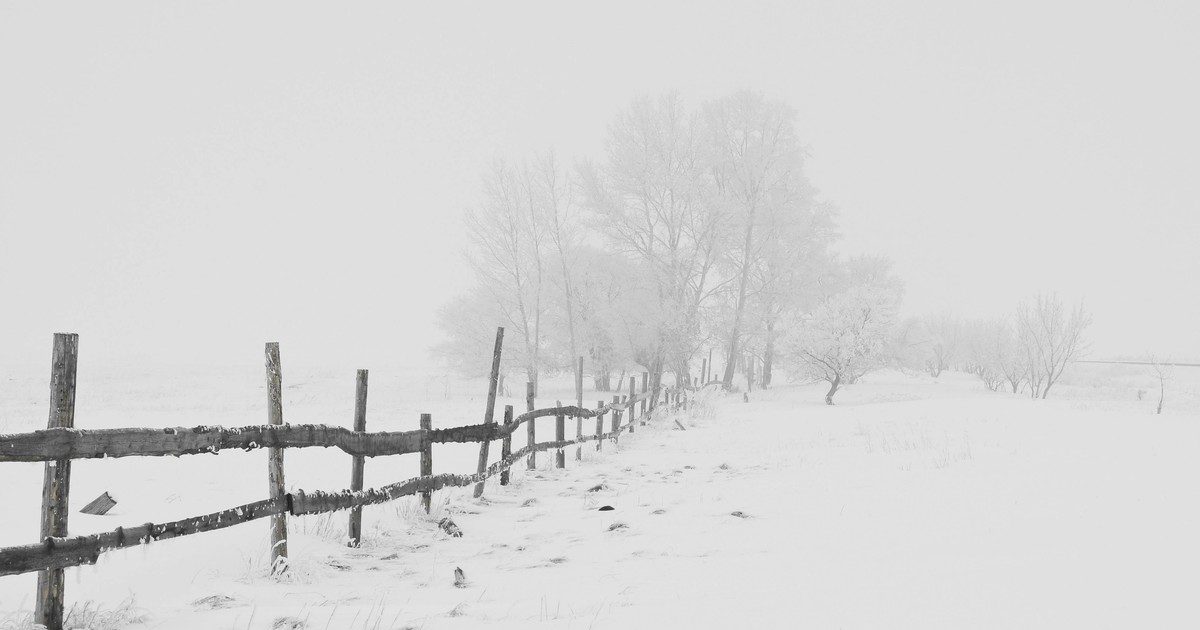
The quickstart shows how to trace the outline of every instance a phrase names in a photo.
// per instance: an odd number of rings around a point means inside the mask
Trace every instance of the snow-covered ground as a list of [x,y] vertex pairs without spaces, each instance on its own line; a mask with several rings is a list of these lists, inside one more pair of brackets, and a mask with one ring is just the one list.
[[[266,522],[109,553],[96,565],[67,572],[68,602],[114,620],[142,619],[134,628],[551,628],[764,627],[865,628],[1198,627],[1200,612],[1191,602],[1200,585],[1200,405],[1195,379],[1181,370],[1163,416],[1151,415],[1156,395],[1137,401],[1138,373],[1078,373],[1046,402],[986,391],[975,379],[952,373],[937,379],[886,372],[840,392],[835,408],[822,405],[820,386],[783,386],[741,397],[716,397],[680,418],[686,432],[666,418],[596,452],[588,445],[581,465],[569,457],[566,471],[547,468],[552,458],[542,455],[538,472],[515,471],[509,488],[489,483],[486,501],[474,501],[467,490],[437,493],[434,518],[425,517],[410,499],[367,509],[363,548],[344,547],[346,513],[290,520],[292,571],[284,581],[266,577]],[[267,493],[265,452],[76,462],[72,482],[73,511],[106,489],[121,502],[107,517],[71,514],[72,534],[188,516],[262,498]],[[261,424],[265,415],[261,366],[242,369],[145,374],[80,372],[77,427]],[[436,426],[477,422],[483,413],[483,384],[408,370],[372,371],[369,429],[415,429],[418,412],[432,412]],[[350,422],[354,374],[285,367],[285,412],[288,422]],[[0,545],[29,543],[37,537],[41,465],[2,463]],[[11,371],[0,374],[0,432],[35,429],[45,421],[46,375]],[[287,451],[287,483],[297,488],[336,489],[348,485],[350,459],[339,451]],[[19,627],[31,605],[34,576],[0,577],[0,628]],[[367,461],[368,486],[416,475],[415,455]],[[434,472],[474,470],[477,449],[470,446],[438,446]],[[544,384],[545,400],[572,398],[567,379]],[[449,539],[435,524],[444,515],[452,516],[466,536]],[[467,575],[464,588],[453,584],[456,566]]]

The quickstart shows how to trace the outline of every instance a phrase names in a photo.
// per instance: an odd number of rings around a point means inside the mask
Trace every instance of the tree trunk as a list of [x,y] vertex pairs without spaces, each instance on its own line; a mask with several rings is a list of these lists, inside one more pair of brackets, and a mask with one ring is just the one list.
[[826,404],[831,406],[834,405],[833,398],[839,388],[841,382],[841,378],[840,374],[835,376],[834,380],[831,382],[831,386],[825,396],[825,400]]
[[771,384],[772,378],[774,351],[774,327],[773,323],[767,323],[767,333],[763,356],[763,363],[761,373],[761,389],[767,389]]
[[723,386],[727,391],[732,387],[734,375],[734,362],[739,353],[738,345],[743,314],[745,307],[749,276],[749,272],[753,235],[755,208],[752,204],[749,210],[743,248],[743,256],[742,267],[740,271],[738,300],[736,306],[733,327],[730,336],[728,358],[723,379]]

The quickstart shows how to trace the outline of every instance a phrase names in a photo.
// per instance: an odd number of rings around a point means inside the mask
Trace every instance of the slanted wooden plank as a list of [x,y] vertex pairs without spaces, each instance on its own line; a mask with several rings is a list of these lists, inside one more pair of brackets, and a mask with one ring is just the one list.
[[103,516],[118,503],[108,492],[104,492],[95,499],[80,509],[80,513],[92,515]]
[[[486,403],[483,424],[489,425],[494,423],[494,410],[498,384],[504,332],[504,327],[498,327],[495,340],[488,392]],[[481,440],[477,470],[481,473],[486,470],[489,456],[490,439]],[[473,496],[477,498],[481,497],[484,491],[484,482],[482,481],[475,486]]]

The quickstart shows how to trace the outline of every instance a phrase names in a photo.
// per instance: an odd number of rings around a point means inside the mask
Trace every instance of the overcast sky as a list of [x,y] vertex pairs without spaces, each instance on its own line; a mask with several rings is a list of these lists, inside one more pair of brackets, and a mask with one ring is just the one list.
[[477,199],[480,173],[493,158],[555,148],[562,158],[599,154],[608,120],[635,96],[677,90],[691,103],[747,87],[787,101],[798,111],[813,182],[842,209],[843,252],[887,254],[907,284],[907,312],[952,311],[971,316],[1001,314],[1037,290],[1057,290],[1094,312],[1094,355],[1155,351],[1200,359],[1200,87],[1200,3],[878,2],[701,3],[378,3],[369,8],[297,3],[0,3],[0,363],[48,363],[52,331],[78,331],[84,359],[157,363],[260,361],[263,341],[281,340],[286,360],[370,367],[423,354],[436,335],[435,309],[469,284],[460,214]]

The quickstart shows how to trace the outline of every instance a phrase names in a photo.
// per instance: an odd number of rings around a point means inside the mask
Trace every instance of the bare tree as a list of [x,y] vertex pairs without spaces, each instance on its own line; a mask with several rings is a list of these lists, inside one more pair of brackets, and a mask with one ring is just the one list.
[[616,251],[639,263],[639,272],[651,294],[646,296],[658,307],[646,314],[653,319],[642,323],[651,331],[645,346],[635,352],[636,359],[651,372],[653,386],[658,387],[666,361],[695,348],[699,310],[715,291],[713,268],[718,256],[718,231],[722,217],[713,203],[710,178],[704,169],[695,119],[686,113],[678,96],[670,95],[654,100],[642,98],[620,113],[609,129],[606,159],[600,164],[584,163],[579,169],[584,202]]
[[813,204],[814,193],[802,173],[803,154],[794,126],[794,112],[782,102],[770,102],[753,92],[740,92],[711,102],[704,107],[705,148],[716,191],[730,218],[729,241],[726,250],[732,277],[733,303],[732,322],[727,341],[727,358],[722,381],[726,390],[732,387],[735,367],[741,354],[748,298],[755,269],[763,264],[763,251],[766,244],[781,236],[764,224],[780,221],[783,216],[808,210]]
[[1045,399],[1053,385],[1058,382],[1068,364],[1077,359],[1087,348],[1083,333],[1092,321],[1080,303],[1067,314],[1060,298],[1055,294],[1042,293],[1035,296],[1032,302],[1023,303],[1018,307],[1016,319],[1026,361],[1029,368],[1028,376],[1031,389],[1031,397]]
[[1148,353],[1146,360],[1150,367],[1151,372],[1158,382],[1160,390],[1160,395],[1156,410],[1156,414],[1161,414],[1163,409],[1165,397],[1165,384],[1173,378],[1173,366],[1169,360],[1160,360],[1154,353]]
[[520,348],[507,347],[506,354],[516,350],[522,360],[527,379],[536,384],[544,366],[542,354],[545,343],[543,324],[549,304],[545,298],[547,283],[546,223],[537,187],[529,169],[515,169],[502,162],[497,162],[484,181],[484,199],[481,205],[470,210],[467,215],[468,235],[473,246],[469,257],[479,282],[479,290],[490,296],[503,325],[514,334]]

